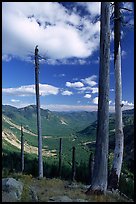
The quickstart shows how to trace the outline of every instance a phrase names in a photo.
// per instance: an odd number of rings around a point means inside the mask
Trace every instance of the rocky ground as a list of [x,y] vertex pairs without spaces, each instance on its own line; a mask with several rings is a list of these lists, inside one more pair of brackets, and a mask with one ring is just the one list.
[[130,200],[124,196],[122,196],[117,192],[107,192],[106,195],[86,195],[85,193],[88,188],[89,187],[80,183],[79,183],[61,180],[62,179],[54,179],[56,178],[50,179],[44,178],[40,180],[29,175],[14,174],[12,178],[3,178],[2,181],[2,202],[132,202],[134,201]]

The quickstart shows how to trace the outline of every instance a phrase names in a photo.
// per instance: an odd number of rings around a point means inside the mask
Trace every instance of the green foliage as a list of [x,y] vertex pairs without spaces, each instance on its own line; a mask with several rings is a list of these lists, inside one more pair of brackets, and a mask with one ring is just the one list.
[[86,184],[90,184],[89,179],[89,170],[87,164],[81,160],[80,164],[76,167],[76,180]]
[[[51,157],[47,157],[43,156],[43,162],[44,174],[47,178],[51,178],[58,177],[59,147],[59,137],[62,137],[62,165],[61,178],[69,180],[71,179],[72,168],[71,164],[72,158],[72,147],[75,146],[76,150],[75,156],[76,160],[76,180],[84,183],[88,184],[89,180],[88,161],[89,163],[90,149],[94,154],[95,148],[95,143],[88,143],[94,141],[95,141],[96,135],[97,123],[96,121],[89,125],[92,117],[89,113],[85,112],[75,113],[59,113],[53,112],[46,110],[41,110],[42,118],[42,135],[50,135],[50,132],[52,137],[43,138],[43,148],[50,150],[56,150],[57,156]],[[133,183],[134,163],[134,119],[133,115],[130,111],[128,115],[126,111],[123,115],[124,129],[125,142],[124,143],[124,154],[122,170],[123,174],[121,177],[119,187],[121,192],[125,193],[128,197],[133,198],[134,194],[134,181]],[[21,109],[17,109],[9,106],[5,106],[3,110],[3,114],[8,116],[13,123],[20,125],[20,121],[25,127],[27,129],[35,133],[36,133],[36,113],[35,106],[32,106]],[[2,165],[3,167],[2,176],[5,177],[13,172],[13,171],[20,172],[21,168],[21,163],[20,150],[9,143],[3,139],[2,148]],[[38,162],[37,155],[29,154],[25,154],[25,173],[30,174],[35,177],[39,176],[38,175]],[[111,169],[113,157],[113,153],[115,140],[115,123],[114,114],[110,114],[110,120],[109,157],[109,169]],[[11,128],[10,124],[9,124],[3,120],[2,123],[2,130],[10,130],[20,141],[20,131],[16,128]],[[24,133],[24,137],[28,144],[38,147],[38,140],[37,136],[33,136],[27,133]],[[65,121],[68,125],[61,124],[61,121]],[[83,127],[87,127],[84,130],[80,131]]]
[[130,174],[124,174],[122,173],[120,177],[119,186],[119,190],[130,198],[133,199],[134,199],[134,179],[133,178],[128,175]]
[[[87,111],[80,112],[66,113],[52,112],[48,110],[45,110],[41,109],[41,119],[42,131],[42,135],[49,136],[47,135],[60,136],[66,135],[67,136],[77,131],[81,130],[91,123],[97,119],[97,112],[85,112]],[[10,118],[14,123],[19,125],[22,123],[23,126],[34,133],[37,133],[37,129],[36,112],[36,106],[34,105],[26,106],[28,107],[18,109],[11,106],[4,106],[3,104],[2,109],[2,113],[6,116]]]

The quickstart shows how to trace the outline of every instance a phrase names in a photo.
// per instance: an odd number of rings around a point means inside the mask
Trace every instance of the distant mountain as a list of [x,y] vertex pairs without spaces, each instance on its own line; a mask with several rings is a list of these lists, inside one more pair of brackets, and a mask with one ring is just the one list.
[[[123,114],[123,124],[124,126],[129,125],[135,124],[134,123],[134,109],[130,109],[132,110],[126,110],[122,112]],[[97,121],[94,121],[94,122],[84,129],[78,132],[80,134],[86,135],[86,136],[88,135],[89,137],[91,133],[92,135],[92,130],[95,134],[96,133],[97,125]],[[111,113],[109,116],[109,130],[112,131],[115,129],[115,113]]]
[[[127,163],[128,168],[132,171],[134,171],[134,109],[130,110],[127,110],[123,111],[123,122],[124,128],[123,126],[124,138],[124,161],[128,162]],[[109,147],[113,152],[115,145],[115,114],[111,113],[109,119]],[[78,132],[79,135],[85,137],[87,136],[93,138],[95,141],[96,137],[97,125],[97,120],[90,125],[84,129]],[[90,143],[86,145],[90,148],[94,148],[95,147],[95,143]]]
[[124,110],[123,113],[124,116],[125,114],[128,115],[134,115],[134,108],[129,110]]
[[[82,130],[97,119],[97,112],[88,112],[84,111],[80,112],[53,112],[49,110],[45,110],[41,108],[41,114],[42,134],[45,135],[53,135],[57,136],[73,134],[74,132]],[[15,124],[20,125],[22,124],[24,126],[29,130],[35,133],[37,133],[37,122],[36,107],[35,105],[31,105],[23,108],[17,108],[10,106],[6,105],[2,105],[2,113],[13,121]]]

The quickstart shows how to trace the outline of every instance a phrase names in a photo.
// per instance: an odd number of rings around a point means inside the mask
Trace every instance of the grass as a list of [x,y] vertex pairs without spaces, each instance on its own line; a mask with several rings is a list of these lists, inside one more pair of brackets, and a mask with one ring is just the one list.
[[48,202],[50,198],[60,196],[67,196],[72,199],[74,200],[77,199],[83,199],[88,201],[89,202],[129,202],[128,200],[114,193],[109,193],[105,195],[86,195],[85,192],[87,190],[84,190],[81,188],[82,184],[77,182],[76,183],[78,186],[79,187],[75,189],[67,188],[65,187],[70,184],[70,181],[67,181],[54,178],[52,179],[43,178],[39,180],[39,179],[32,177],[32,175],[25,175],[17,173],[13,173],[15,174],[10,174],[10,178],[11,176],[14,178],[21,181],[24,185],[22,196],[20,202],[31,202],[33,201],[31,196],[30,189],[33,189],[35,192],[37,196],[38,200],[38,202]]

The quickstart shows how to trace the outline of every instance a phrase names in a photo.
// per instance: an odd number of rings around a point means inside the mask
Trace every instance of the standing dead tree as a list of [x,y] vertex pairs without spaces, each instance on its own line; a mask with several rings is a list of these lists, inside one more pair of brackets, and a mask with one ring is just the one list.
[[62,165],[62,138],[60,138],[59,152],[59,177],[61,177],[61,173]]
[[87,191],[86,193],[89,194],[104,194],[107,189],[107,167],[108,153],[109,131],[109,78],[110,56],[110,2],[101,2],[101,18],[100,39],[100,59],[99,80],[99,84],[98,115],[97,135],[96,138],[96,146],[94,160],[94,166],[92,182],[90,187]]
[[21,123],[21,171],[23,174],[24,170],[24,141],[23,128]]
[[109,183],[108,188],[111,189],[117,189],[118,187],[119,179],[121,171],[123,156],[124,136],[123,132],[122,115],[122,89],[121,70],[121,49],[120,40],[121,30],[120,32],[121,22],[120,3],[121,2],[115,2],[114,5],[115,5],[114,8],[114,58],[115,78],[115,146],[113,163],[111,172],[109,178]]
[[41,127],[41,121],[40,108],[40,104],[39,89],[39,65],[38,46],[36,46],[35,51],[35,81],[36,97],[37,113],[37,123],[38,139],[38,166],[39,178],[42,178],[43,176],[43,168],[42,153],[42,142]]
[[72,181],[75,181],[76,170],[76,166],[75,155],[75,147],[73,147],[72,150]]

